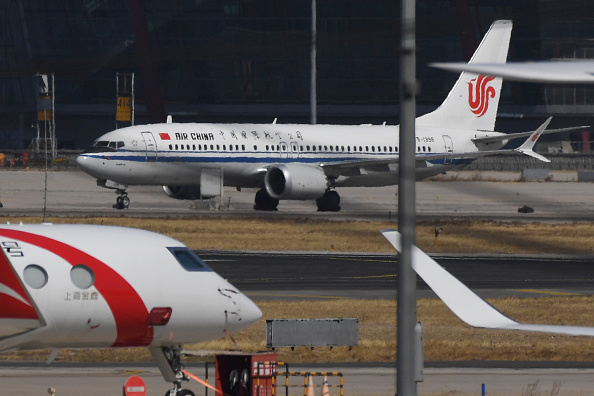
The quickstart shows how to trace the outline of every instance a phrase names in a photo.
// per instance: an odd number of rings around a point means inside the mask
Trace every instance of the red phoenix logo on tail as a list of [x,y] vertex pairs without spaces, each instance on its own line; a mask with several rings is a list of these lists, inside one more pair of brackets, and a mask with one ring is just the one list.
[[487,112],[489,103],[489,98],[494,98],[496,94],[495,88],[491,86],[487,87],[488,83],[495,79],[495,77],[487,76],[480,76],[467,83],[469,87],[469,95],[468,100],[471,111],[479,117],[483,116]]

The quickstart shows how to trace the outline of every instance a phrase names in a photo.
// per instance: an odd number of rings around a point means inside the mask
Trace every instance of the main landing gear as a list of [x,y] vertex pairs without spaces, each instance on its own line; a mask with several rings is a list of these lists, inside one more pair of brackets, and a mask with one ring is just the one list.
[[324,195],[316,200],[316,203],[318,207],[318,211],[325,212],[323,211],[333,212],[337,212],[341,210],[340,203],[340,197],[338,193],[334,190],[327,190]]
[[123,189],[118,189],[114,192],[119,195],[116,199],[116,204],[113,205],[113,208],[121,210],[122,209],[127,209],[129,206],[130,202],[130,198],[128,197],[128,193]]
[[267,192],[265,188],[261,188],[256,194],[255,197],[255,201],[254,210],[267,211],[276,211],[279,203],[279,200],[271,197]]
[[150,348],[150,351],[161,372],[161,373],[166,381],[173,383],[174,388],[166,392],[164,396],[195,396],[193,391],[186,389],[182,389],[182,381],[189,381],[189,379],[183,372],[184,367],[181,362],[181,356],[182,346],[170,346],[172,347]]

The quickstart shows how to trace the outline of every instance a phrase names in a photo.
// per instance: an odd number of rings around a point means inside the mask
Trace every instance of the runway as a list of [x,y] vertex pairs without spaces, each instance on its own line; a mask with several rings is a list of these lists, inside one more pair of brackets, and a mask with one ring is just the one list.
[[[394,299],[396,292],[397,266],[395,255],[312,253],[268,253],[196,251],[209,266],[251,297],[257,299],[326,299],[345,298]],[[499,256],[461,255],[435,255],[435,259],[451,273],[484,298],[508,296],[529,297],[546,295],[575,294],[591,294],[594,289],[594,257],[588,257],[504,255]],[[434,298],[435,296],[419,278],[418,293],[420,298]]]
[[[130,208],[123,210],[112,209],[116,196],[113,190],[98,187],[94,179],[79,170],[49,171],[47,177],[48,190],[45,202],[48,216],[83,216],[90,215],[113,216],[249,216],[300,217],[305,215],[313,218],[376,220],[396,219],[398,186],[365,188],[339,188],[342,211],[337,213],[317,212],[314,201],[281,201],[277,212],[257,212],[253,210],[255,189],[240,191],[230,188],[225,188],[220,210],[211,210],[208,202],[198,203],[197,208],[191,210],[192,201],[181,201],[167,197],[159,186],[132,186],[128,189],[131,202]],[[490,172],[455,172],[439,178],[440,181],[422,181],[417,183],[417,219],[421,221],[456,219],[476,219],[510,221],[536,221],[559,222],[594,221],[594,206],[591,201],[594,185],[590,183],[578,183],[574,172],[554,172],[551,182],[517,182],[520,173]],[[0,201],[3,205],[0,215],[9,216],[39,216],[43,215],[45,173],[38,170],[0,170]],[[526,205],[534,209],[534,213],[518,213],[518,208]],[[463,181],[467,179],[481,181]]]
[[[157,368],[146,364],[63,364],[57,363],[49,367],[42,364],[16,364],[11,366],[3,363],[0,367],[0,380],[4,394],[47,395],[48,388],[54,388],[57,396],[78,396],[82,395],[105,396],[121,395],[124,382],[132,375],[140,376],[146,384],[148,396],[162,396],[168,388],[168,384],[164,382]],[[521,395],[531,385],[537,385],[538,394],[549,394],[557,382],[560,387],[559,396],[591,395],[591,385],[594,368],[576,368],[571,366],[564,368],[525,368],[521,370],[502,367],[424,368],[424,381],[418,384],[419,394],[470,394],[479,395],[483,383],[488,395]],[[355,364],[357,365],[291,366],[295,370],[340,372],[344,377],[344,395],[394,395],[396,391],[396,369],[386,364]],[[193,390],[197,396],[206,394],[204,387],[196,382],[184,382],[184,388]],[[204,364],[192,364],[187,366],[188,371],[204,379]],[[291,388],[291,395],[303,395],[303,388]],[[209,372],[210,383],[214,383],[214,369],[211,365]],[[338,395],[338,389],[333,388],[329,395]],[[313,382],[319,386],[320,378]],[[284,388],[280,387],[280,394],[284,394]],[[214,391],[209,391],[209,395],[213,395]],[[318,387],[315,395],[319,394]]]

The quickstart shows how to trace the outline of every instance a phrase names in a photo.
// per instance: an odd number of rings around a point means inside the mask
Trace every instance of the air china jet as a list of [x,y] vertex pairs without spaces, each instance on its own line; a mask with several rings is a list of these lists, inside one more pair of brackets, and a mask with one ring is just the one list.
[[260,310],[251,300],[214,272],[188,248],[178,241],[162,235],[137,229],[91,225],[0,225],[0,352],[29,349],[52,348],[49,361],[56,357],[59,348],[148,347],[165,379],[175,385],[168,396],[194,396],[193,392],[181,387],[182,380],[186,380],[180,360],[182,345],[215,339],[237,331],[257,321],[262,315]]
[[[126,208],[130,201],[126,192],[127,185],[162,185],[166,194],[177,199],[200,199],[200,177],[213,168],[222,170],[224,185],[240,188],[260,188],[255,197],[255,210],[275,210],[280,200],[300,200],[315,199],[320,211],[340,211],[340,198],[334,187],[396,185],[399,157],[398,126],[376,125],[341,125],[219,124],[165,123],[122,128],[99,137],[87,151],[78,157],[77,162],[84,171],[96,178],[101,186],[116,189],[119,194],[115,208]],[[463,72],[442,105],[433,112],[416,119],[416,177],[422,179],[458,168],[479,157],[496,154],[514,154],[521,152],[544,161],[549,161],[531,150],[548,122],[537,131],[514,134],[494,132],[502,79]],[[490,28],[469,63],[505,63],[512,27],[511,21],[496,21]],[[499,150],[511,139],[528,137],[527,141],[515,150]]]

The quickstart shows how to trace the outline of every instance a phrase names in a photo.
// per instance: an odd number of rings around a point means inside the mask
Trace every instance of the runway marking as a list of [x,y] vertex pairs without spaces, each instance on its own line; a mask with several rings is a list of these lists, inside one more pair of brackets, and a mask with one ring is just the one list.
[[561,292],[552,291],[533,289],[516,289],[516,291],[521,292],[552,295],[565,296],[570,296],[581,295],[577,293]]

